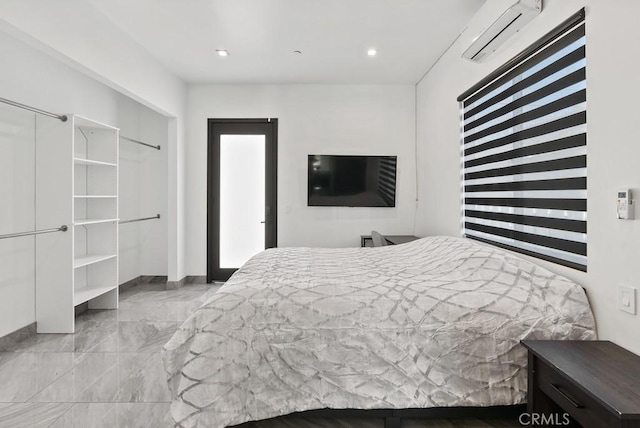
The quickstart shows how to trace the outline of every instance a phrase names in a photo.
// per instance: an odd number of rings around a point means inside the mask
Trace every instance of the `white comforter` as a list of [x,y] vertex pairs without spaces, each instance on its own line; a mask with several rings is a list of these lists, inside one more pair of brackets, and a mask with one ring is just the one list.
[[522,338],[551,339],[596,339],[594,320],[582,287],[529,262],[496,249],[462,238],[432,237],[397,246],[342,249],[285,248],[268,250],[253,257],[204,305],[193,314],[165,346],[163,356],[173,400],[171,413],[178,427],[221,427],[305,410],[325,408],[421,408],[439,406],[485,406],[523,403],[526,395],[526,353],[519,343]]

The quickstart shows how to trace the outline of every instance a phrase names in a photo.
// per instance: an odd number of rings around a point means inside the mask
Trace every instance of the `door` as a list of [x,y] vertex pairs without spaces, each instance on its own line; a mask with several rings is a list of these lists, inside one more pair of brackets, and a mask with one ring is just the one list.
[[277,247],[277,119],[208,119],[208,214],[207,219],[208,241],[207,282],[226,280],[252,256],[267,248]]

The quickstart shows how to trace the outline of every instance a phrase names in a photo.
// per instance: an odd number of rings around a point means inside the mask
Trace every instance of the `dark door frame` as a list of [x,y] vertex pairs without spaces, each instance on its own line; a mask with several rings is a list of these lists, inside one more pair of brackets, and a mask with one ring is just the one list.
[[245,134],[249,135],[264,134],[266,143],[265,164],[266,181],[265,198],[265,248],[277,247],[277,137],[278,119],[208,119],[208,150],[207,163],[208,167],[207,190],[207,282],[227,279],[238,269],[219,269],[220,188],[220,134],[223,133],[240,135]]

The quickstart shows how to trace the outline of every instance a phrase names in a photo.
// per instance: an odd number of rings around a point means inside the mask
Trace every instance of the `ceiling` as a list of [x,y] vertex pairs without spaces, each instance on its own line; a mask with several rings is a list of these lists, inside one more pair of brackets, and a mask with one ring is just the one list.
[[[485,0],[134,0],[88,0],[100,11],[177,76],[190,83],[303,83],[414,84],[453,42]],[[231,55],[225,58],[216,55],[216,49],[227,49]],[[376,57],[369,57],[366,51],[371,48],[378,50]]]

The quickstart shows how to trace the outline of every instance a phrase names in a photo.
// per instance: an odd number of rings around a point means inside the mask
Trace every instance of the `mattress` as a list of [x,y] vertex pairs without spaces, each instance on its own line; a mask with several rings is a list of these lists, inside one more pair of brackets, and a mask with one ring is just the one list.
[[518,342],[522,339],[595,340],[595,321],[583,289],[574,282],[502,250],[463,238],[431,237],[396,246],[342,249],[290,248],[269,249],[248,260],[212,298],[187,319],[162,350],[172,398],[171,413],[178,427],[222,427],[306,410],[330,408],[374,409],[512,405],[526,401],[526,352]]

